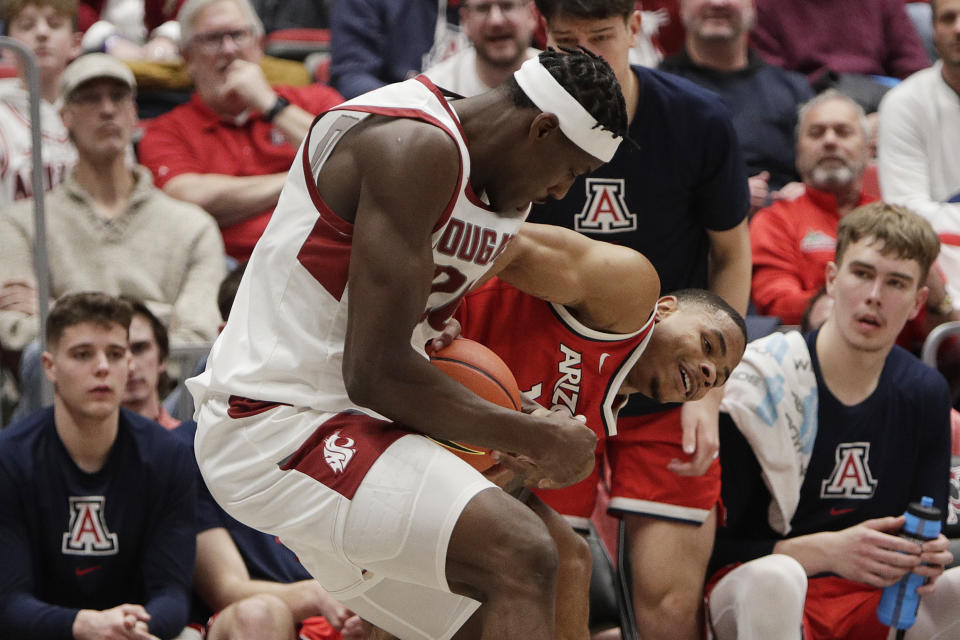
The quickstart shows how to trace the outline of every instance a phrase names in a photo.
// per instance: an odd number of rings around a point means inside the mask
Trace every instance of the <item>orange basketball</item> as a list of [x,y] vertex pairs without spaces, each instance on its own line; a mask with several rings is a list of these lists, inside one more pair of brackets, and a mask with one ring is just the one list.
[[[458,338],[448,347],[433,354],[430,358],[432,364],[449,376],[483,398],[498,405],[519,411],[521,407],[521,395],[516,381],[511,371],[497,354],[480,343],[464,338]],[[450,441],[436,440],[480,471],[484,471],[496,463],[487,449]]]

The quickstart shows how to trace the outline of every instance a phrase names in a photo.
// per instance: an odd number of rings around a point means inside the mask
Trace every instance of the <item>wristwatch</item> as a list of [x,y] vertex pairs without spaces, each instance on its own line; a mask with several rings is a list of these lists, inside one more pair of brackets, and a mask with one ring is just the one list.
[[262,119],[267,122],[272,122],[278,114],[291,104],[290,101],[282,96],[278,95],[274,104],[270,109],[262,115]]

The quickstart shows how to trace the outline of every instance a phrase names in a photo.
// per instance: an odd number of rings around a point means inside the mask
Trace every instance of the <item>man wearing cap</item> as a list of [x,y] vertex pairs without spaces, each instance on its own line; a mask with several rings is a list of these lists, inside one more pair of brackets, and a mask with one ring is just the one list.
[[[47,240],[52,298],[77,290],[99,290],[115,295],[126,295],[144,301],[169,328],[172,341],[206,341],[215,338],[220,317],[215,304],[217,287],[225,272],[222,240],[212,217],[194,205],[175,200],[154,187],[149,171],[139,165],[129,166],[126,155],[137,120],[134,100],[135,82],[132,73],[122,62],[105,54],[87,54],[69,65],[62,76],[62,117],[78,152],[78,162],[61,184],[46,195]],[[23,200],[0,214],[0,273],[5,280],[19,280],[35,286],[33,201]],[[30,310],[0,310],[0,339],[9,348],[21,350],[38,335],[38,316]]]
[[212,351],[205,372],[187,382],[197,404],[196,457],[210,491],[231,517],[280,538],[333,597],[364,619],[405,640],[447,640],[469,619],[487,639],[555,640],[557,549],[543,520],[433,439],[467,442],[495,450],[504,464],[525,474],[531,486],[567,486],[591,472],[596,438],[588,427],[563,412],[507,410],[479,398],[429,364],[424,347],[441,332],[464,294],[488,271],[519,228],[533,200],[562,197],[577,175],[591,172],[613,155],[626,128],[626,111],[614,73],[601,58],[585,52],[548,51],[528,61],[498,89],[450,103],[424,75],[378,89],[332,109],[311,127],[288,178],[273,218],[247,266],[226,326]]

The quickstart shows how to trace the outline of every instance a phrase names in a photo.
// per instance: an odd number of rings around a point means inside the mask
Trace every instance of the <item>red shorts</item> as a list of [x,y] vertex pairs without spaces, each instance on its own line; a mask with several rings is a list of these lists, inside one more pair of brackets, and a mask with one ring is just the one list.
[[669,470],[667,466],[672,459],[687,460],[691,457],[682,450],[681,407],[642,416],[621,417],[618,421],[618,434],[606,441],[607,458],[611,468],[610,511],[642,515],[697,524],[703,523],[720,500],[720,487],[721,473],[719,460],[715,460],[703,476],[680,476]]
[[[804,640],[886,640],[890,629],[879,621],[876,614],[883,590],[865,584],[834,576],[809,578],[803,616]],[[739,565],[731,565],[715,573],[704,588],[707,600],[719,580]]]

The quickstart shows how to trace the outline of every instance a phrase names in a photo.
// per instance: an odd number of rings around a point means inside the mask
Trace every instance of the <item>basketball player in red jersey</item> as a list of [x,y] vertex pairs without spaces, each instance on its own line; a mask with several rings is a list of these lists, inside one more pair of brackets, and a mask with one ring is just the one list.
[[[487,345],[503,358],[514,374],[526,400],[568,415],[583,415],[598,437],[597,462],[602,460],[608,438],[617,434],[616,412],[630,393],[640,393],[662,402],[694,401],[724,384],[743,354],[747,334],[742,316],[721,298],[705,290],[684,290],[660,298],[657,272],[643,255],[631,249],[594,240],[563,228],[526,223],[492,271],[499,275],[467,295],[457,312],[463,336]],[[587,637],[589,571],[577,558],[561,559],[561,591],[558,595],[558,614],[566,627],[579,627],[573,637]],[[627,496],[642,483],[671,483],[673,474],[652,446],[640,460],[636,448],[625,449],[632,454],[612,457],[612,470],[620,485],[618,495]],[[574,524],[584,523],[594,510],[599,473],[597,465],[589,477],[564,489],[535,491],[540,498]],[[500,463],[522,476],[532,469],[527,459],[498,452]],[[453,325],[430,346],[441,349],[459,329]],[[562,549],[576,549],[554,523],[550,526]],[[538,512],[550,524],[549,510],[539,506]],[[691,501],[715,499],[710,495],[688,497]]]

